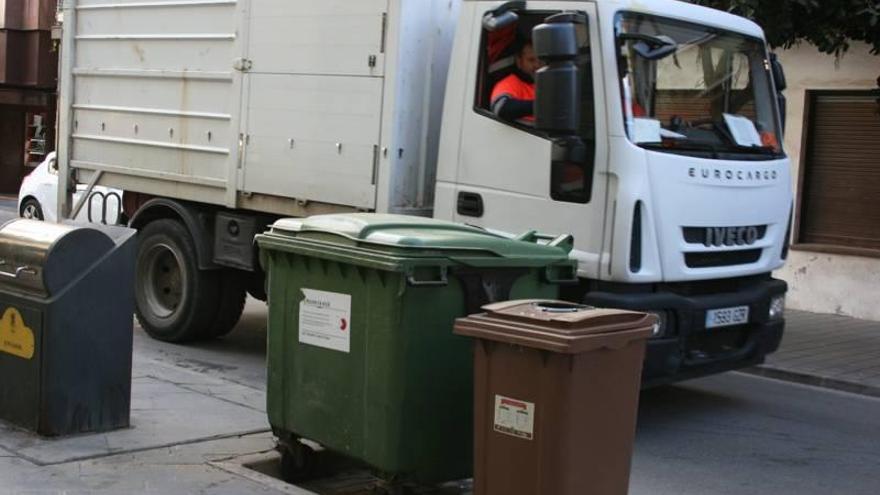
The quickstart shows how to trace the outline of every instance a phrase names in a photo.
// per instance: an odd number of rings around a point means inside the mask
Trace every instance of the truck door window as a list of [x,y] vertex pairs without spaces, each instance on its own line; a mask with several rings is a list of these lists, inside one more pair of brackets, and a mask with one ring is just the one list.
[[[539,64],[531,47],[531,30],[553,12],[518,12],[519,19],[516,23],[491,31],[484,28],[482,32],[475,109],[482,114],[528,131],[533,125],[533,118],[528,106],[534,99],[533,71]],[[499,106],[497,95],[507,95],[506,100],[514,103],[502,109],[503,103]],[[499,115],[499,110],[514,116],[505,118]],[[514,111],[510,108],[522,105]],[[493,102],[493,92],[497,100]]]
[[[520,115],[522,101],[534,102],[534,83],[528,71],[532,54],[530,50],[532,29],[560,11],[528,11],[518,13],[519,19],[517,23],[492,31],[483,28],[482,32],[474,109],[477,113],[525,132],[544,136],[534,128],[532,114]],[[590,198],[589,186],[595,158],[595,135],[593,79],[589,44],[582,47],[582,55],[578,61],[583,87],[580,130],[583,146],[576,154],[582,159],[575,161],[552,159],[550,194],[554,200],[567,202],[588,203]],[[499,94],[510,95],[509,101],[499,102]],[[554,155],[566,148],[564,142],[561,150],[554,151]],[[504,112],[512,107],[515,112]],[[527,92],[530,85],[532,93]],[[493,102],[493,92],[496,97]]]

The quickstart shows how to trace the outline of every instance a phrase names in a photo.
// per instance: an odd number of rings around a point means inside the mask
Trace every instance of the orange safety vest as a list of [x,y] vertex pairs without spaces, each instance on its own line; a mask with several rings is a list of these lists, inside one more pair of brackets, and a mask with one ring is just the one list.
[[[530,82],[523,81],[517,74],[514,73],[509,75],[497,83],[493,89],[490,99],[493,106],[499,98],[506,96],[510,98],[518,100],[535,101],[535,84]],[[529,122],[534,122],[534,116],[530,115],[520,119]]]

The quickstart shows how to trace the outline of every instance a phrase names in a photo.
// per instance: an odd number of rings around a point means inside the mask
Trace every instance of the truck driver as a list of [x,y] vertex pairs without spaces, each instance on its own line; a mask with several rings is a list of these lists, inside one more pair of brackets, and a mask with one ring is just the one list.
[[535,89],[534,77],[538,69],[543,65],[535,53],[531,41],[522,39],[518,48],[515,60],[515,67],[512,73],[498,82],[491,93],[491,109],[493,113],[503,120],[520,123],[530,126],[534,125],[534,111]]

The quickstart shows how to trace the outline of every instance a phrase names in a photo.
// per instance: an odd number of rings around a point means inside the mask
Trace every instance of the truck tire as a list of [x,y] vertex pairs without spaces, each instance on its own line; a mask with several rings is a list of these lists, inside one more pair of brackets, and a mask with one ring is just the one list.
[[211,334],[211,328],[217,316],[217,310],[221,294],[221,272],[217,270],[199,270],[194,242],[188,230],[177,220],[162,219],[150,223],[140,231],[136,275],[136,315],[140,324],[151,337],[161,341],[179,343],[194,341]]
[[233,330],[240,319],[243,311],[247,296],[246,283],[248,274],[232,269],[222,269],[220,273],[220,295],[216,314],[206,338],[217,338],[225,336]]
[[247,279],[246,284],[248,294],[254,298],[263,302],[267,302],[268,298],[266,288],[267,281],[265,272],[259,267],[256,270],[246,275]]

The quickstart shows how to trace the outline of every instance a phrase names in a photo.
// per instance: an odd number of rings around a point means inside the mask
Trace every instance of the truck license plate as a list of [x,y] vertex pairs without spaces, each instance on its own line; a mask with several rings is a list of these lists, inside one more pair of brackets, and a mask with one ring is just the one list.
[[708,311],[706,317],[706,329],[739,325],[747,323],[749,318],[749,306],[741,306],[737,307],[718,309]]

